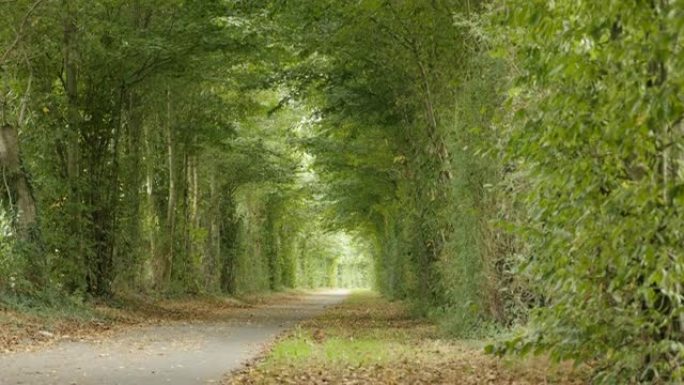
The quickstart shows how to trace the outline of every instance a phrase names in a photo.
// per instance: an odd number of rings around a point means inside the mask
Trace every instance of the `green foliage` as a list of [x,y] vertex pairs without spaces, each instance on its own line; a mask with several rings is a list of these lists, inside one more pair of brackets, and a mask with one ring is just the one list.
[[24,280],[23,273],[26,269],[25,260],[15,253],[13,233],[10,219],[8,218],[6,213],[3,210],[0,214],[0,294],[4,291],[12,292],[25,290],[29,283]]
[[311,135],[301,144],[314,156],[313,165],[319,175],[326,205],[326,220],[329,227],[361,231],[371,239],[374,247],[376,285],[381,292],[393,298],[410,298],[423,313],[439,314],[446,320],[453,314],[463,315],[451,328],[457,334],[468,334],[486,321],[510,323],[515,316],[513,300],[500,294],[502,286],[511,285],[514,279],[500,268],[509,256],[503,246],[501,232],[488,221],[496,217],[497,197],[487,193],[482,186],[494,183],[501,163],[496,155],[482,156],[475,151],[493,140],[489,122],[500,101],[498,80],[505,71],[483,53],[483,43],[470,21],[481,6],[476,2],[465,6],[456,1],[433,3],[421,1],[389,2],[363,1],[344,5],[321,2],[292,5],[281,23],[292,25],[291,17],[306,21],[291,33],[305,57],[290,68],[286,77],[289,86],[315,108],[315,118],[308,122]]
[[[279,28],[268,19],[264,5],[217,1],[81,1],[47,2],[9,1],[0,4],[7,23],[0,28],[2,90],[0,124],[16,127],[20,135],[20,152],[36,203],[44,251],[18,252],[15,201],[3,198],[3,222],[0,290],[22,295],[48,290],[74,297],[105,297],[130,291],[161,295],[223,291],[238,293],[293,287],[297,282],[297,267],[304,258],[315,266],[328,257],[297,246],[315,230],[305,219],[313,200],[303,189],[304,181],[297,180],[305,156],[287,140],[302,113],[294,103],[281,103],[283,92],[272,87],[273,65],[290,54],[284,45],[267,43],[264,39]],[[47,281],[39,284],[27,278],[34,266],[45,266]],[[326,270],[328,265],[315,267],[311,274]],[[314,285],[331,283],[317,279]]]
[[684,380],[683,266],[681,240],[681,204],[682,118],[684,111],[680,93],[684,71],[680,40],[684,25],[683,3],[679,1],[633,2],[517,1],[498,4],[497,18],[505,27],[503,34],[499,23],[493,31],[499,49],[516,68],[508,102],[514,116],[501,130],[510,161],[528,180],[523,196],[527,218],[517,224],[529,248],[523,269],[532,279],[545,304],[534,311],[531,328],[524,338],[507,343],[506,350],[547,350],[554,358],[597,362],[596,382],[610,384],[639,383],[677,383]]
[[162,295],[213,292],[243,293],[299,286],[374,286],[387,297],[409,300],[420,314],[433,316],[454,336],[475,336],[530,321],[525,334],[501,345],[499,352],[548,351],[554,358],[596,363],[597,383],[681,383],[684,351],[683,265],[681,244],[684,116],[681,36],[684,4],[681,0],[627,1],[514,0],[292,1],[150,0],[64,1],[0,1],[4,24],[0,26],[0,163],[3,178],[0,215],[0,293],[18,308],[37,300],[60,306],[51,296],[75,299],[104,298],[129,291]]

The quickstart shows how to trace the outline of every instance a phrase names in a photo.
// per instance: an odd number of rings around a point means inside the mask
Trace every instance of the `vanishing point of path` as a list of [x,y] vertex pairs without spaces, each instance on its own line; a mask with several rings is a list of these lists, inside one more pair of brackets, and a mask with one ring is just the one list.
[[279,305],[273,305],[256,308],[216,322],[197,322],[135,328],[98,343],[88,342],[64,342],[42,351],[0,355],[0,385],[185,385],[218,383],[225,374],[239,367],[259,352],[261,345],[270,341],[278,334],[299,321],[310,318],[320,313],[326,307],[340,303],[346,296],[348,292],[338,290],[312,293],[300,301]]

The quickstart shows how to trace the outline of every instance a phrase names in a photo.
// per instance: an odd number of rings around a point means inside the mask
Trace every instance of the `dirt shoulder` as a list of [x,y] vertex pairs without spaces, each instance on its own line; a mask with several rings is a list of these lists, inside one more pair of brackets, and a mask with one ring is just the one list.
[[444,339],[435,326],[428,321],[412,318],[404,304],[397,302],[391,303],[371,293],[355,293],[343,304],[327,311],[321,316],[301,324],[291,333],[274,345],[260,361],[223,380],[225,385],[312,384],[385,384],[389,385],[414,384],[508,385],[543,384],[577,385],[586,383],[580,372],[567,365],[555,365],[540,357],[527,360],[500,359],[483,353],[484,342]]

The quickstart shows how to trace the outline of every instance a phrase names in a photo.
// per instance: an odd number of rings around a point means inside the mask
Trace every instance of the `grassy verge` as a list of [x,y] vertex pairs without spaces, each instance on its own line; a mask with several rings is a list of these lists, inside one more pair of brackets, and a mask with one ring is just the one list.
[[405,305],[397,302],[391,303],[372,293],[356,292],[343,304],[328,311],[316,319],[302,323],[292,333],[275,344],[270,352],[259,362],[226,379],[223,385],[318,384],[393,384],[460,384],[464,385],[487,384],[497,385],[550,384],[585,384],[582,376],[567,365],[555,366],[540,357],[524,361],[503,360],[483,354],[484,342],[444,339],[435,325],[427,321],[412,318]]

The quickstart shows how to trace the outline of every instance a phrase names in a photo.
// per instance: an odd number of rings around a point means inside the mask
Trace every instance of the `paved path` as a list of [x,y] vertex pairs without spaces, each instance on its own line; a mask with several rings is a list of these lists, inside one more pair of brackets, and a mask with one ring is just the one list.
[[221,322],[176,324],[133,329],[99,343],[83,342],[64,342],[41,352],[19,353],[0,356],[0,385],[185,385],[218,383],[226,373],[238,368],[259,352],[260,346],[297,322],[317,315],[326,307],[340,303],[348,293],[344,291],[328,291],[311,294],[304,301],[282,305],[262,307],[243,312]]

